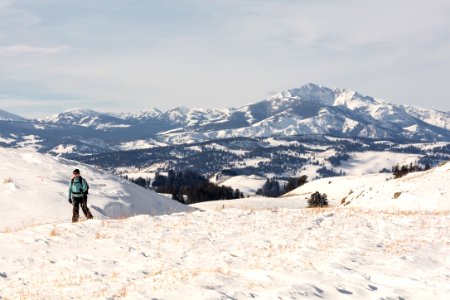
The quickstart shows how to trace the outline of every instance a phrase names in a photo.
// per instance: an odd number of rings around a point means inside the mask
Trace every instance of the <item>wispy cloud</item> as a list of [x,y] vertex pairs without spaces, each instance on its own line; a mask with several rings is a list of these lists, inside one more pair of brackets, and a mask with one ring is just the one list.
[[57,54],[67,50],[68,47],[63,45],[62,46],[50,47],[42,47],[27,45],[10,45],[6,46],[0,46],[0,55],[10,56],[19,55],[46,55]]
[[11,1],[9,0],[0,0],[0,12],[7,8],[9,6]]
[[[0,89],[7,89],[9,96],[28,98],[44,105],[43,95],[65,95],[59,98],[92,99],[87,105],[104,110],[128,110],[154,106],[165,109],[180,105],[208,107],[238,106],[264,98],[268,92],[295,87],[307,82],[314,82],[329,86],[346,87],[391,101],[449,110],[450,44],[450,0],[393,0],[388,2],[372,0],[335,0],[331,1],[293,0],[181,0],[169,1],[147,0],[112,1],[10,1],[0,0]],[[53,109],[70,108],[73,102],[62,102]]]

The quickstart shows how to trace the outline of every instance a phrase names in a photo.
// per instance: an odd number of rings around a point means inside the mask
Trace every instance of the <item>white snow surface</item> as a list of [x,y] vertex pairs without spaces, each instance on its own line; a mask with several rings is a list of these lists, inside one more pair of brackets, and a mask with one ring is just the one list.
[[0,141],[1,143],[10,144],[16,141],[17,140],[9,137],[2,137],[0,134]]
[[293,199],[298,198],[303,199],[305,205],[311,194],[316,192],[325,193],[331,206],[339,206],[342,199],[349,195],[350,192],[360,189],[364,189],[379,183],[386,182],[386,179],[391,178],[392,174],[380,173],[375,174],[370,174],[359,176],[346,176],[330,177],[316,180],[309,182],[302,186],[282,196],[282,198]]
[[386,169],[390,171],[393,166],[397,164],[402,165],[408,165],[413,162],[417,161],[423,155],[402,153],[390,152],[368,151],[364,152],[353,152],[348,154],[352,157],[350,160],[341,162],[341,166],[336,167],[337,170],[345,171],[347,175],[361,175],[375,173],[379,172],[383,169]]
[[43,223],[67,221],[71,219],[71,206],[68,202],[68,187],[73,169],[80,168],[83,177],[88,181],[90,186],[88,203],[95,218],[125,217],[140,214],[160,214],[185,211],[190,208],[179,203],[165,198],[151,191],[142,188],[118,176],[105,172],[99,171],[95,168],[80,164],[75,162],[30,151],[0,148],[0,229],[11,228],[19,228]]
[[255,196],[253,197],[228,200],[209,201],[192,204],[189,206],[197,208],[201,210],[213,210],[226,209],[231,208],[256,210],[269,209],[294,209],[303,208],[307,207],[307,202],[304,198],[298,197],[293,197],[289,199],[283,198],[274,198],[259,196]]
[[123,220],[91,220],[75,224],[66,223],[42,225],[0,233],[0,295],[7,299],[233,299],[446,299],[450,293],[449,275],[450,231],[448,213],[399,214],[348,208],[253,210],[230,209],[156,216],[138,216]]
[[267,179],[267,178],[255,175],[248,175],[250,176],[242,175],[238,175],[240,176],[227,177],[222,180],[220,178],[217,184],[225,186],[229,186],[234,189],[238,189],[245,194],[254,195],[259,188],[262,188]]
[[384,210],[432,211],[450,211],[450,161],[440,166],[424,172],[411,173],[401,178],[378,183],[374,185],[362,187],[354,190],[352,194],[347,197],[347,203],[352,206]]
[[[144,195],[156,215],[142,215],[120,220],[104,219],[93,209],[96,219],[73,224],[69,223],[70,209],[66,199],[68,175],[77,165],[73,162],[36,153],[0,149],[0,173],[4,177],[0,187],[0,299],[261,299],[447,299],[450,292],[450,196],[450,162],[429,171],[414,173],[400,179],[386,181],[385,174],[328,178],[308,183],[283,198],[266,198],[260,197],[199,203],[191,206],[200,210],[190,211],[184,206],[142,189],[115,176],[81,165],[82,173],[91,183],[92,193],[89,204],[113,203],[118,198],[139,207]],[[319,209],[306,209],[305,195],[317,189],[330,195],[331,207]],[[346,195],[345,201],[341,206],[340,197]],[[398,197],[393,197],[396,192],[402,192]],[[180,213],[159,214],[176,211]]]
[[144,149],[148,149],[156,147],[160,147],[167,146],[167,144],[162,143],[155,141],[157,140],[150,139],[146,139],[148,140],[138,140],[126,142],[121,143],[118,148],[121,150],[131,150]]

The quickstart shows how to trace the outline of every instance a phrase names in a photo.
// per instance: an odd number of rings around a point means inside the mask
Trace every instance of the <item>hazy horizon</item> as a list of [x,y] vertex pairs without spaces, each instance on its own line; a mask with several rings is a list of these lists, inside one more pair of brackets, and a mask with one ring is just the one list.
[[[75,110],[90,110],[95,111],[101,113],[109,113],[113,114],[126,113],[134,113],[150,109],[157,109],[163,112],[180,107],[194,108],[201,109],[217,109],[236,108],[261,101],[266,100],[266,99],[260,99],[255,101],[251,101],[247,103],[240,106],[235,106],[213,107],[196,107],[183,105],[174,107],[170,107],[166,109],[164,109],[154,106],[144,107],[140,109],[134,110],[123,110],[93,109],[89,107],[73,107],[65,109],[59,111],[55,111],[47,114],[21,114],[11,110],[7,110],[0,107],[0,110],[4,110],[11,113],[27,118],[43,118],[66,111]],[[381,99],[395,104],[399,104],[401,103],[396,103],[387,99],[377,97],[373,97],[374,99]],[[358,91],[354,91],[366,96],[373,96],[370,95],[366,95]],[[422,106],[422,108],[427,108],[432,109],[434,108]],[[339,87],[326,87],[329,88],[341,88]],[[439,111],[443,111],[445,110],[434,109]]]

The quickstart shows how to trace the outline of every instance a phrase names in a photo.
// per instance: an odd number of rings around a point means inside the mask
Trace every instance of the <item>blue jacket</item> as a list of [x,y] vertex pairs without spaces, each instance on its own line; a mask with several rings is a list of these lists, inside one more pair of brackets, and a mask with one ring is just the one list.
[[88,187],[86,180],[83,178],[82,177],[82,182],[80,182],[80,177],[76,177],[73,179],[73,183],[72,184],[72,179],[69,185],[69,190],[68,197],[70,200],[72,196],[75,197],[82,197],[85,192],[86,194]]

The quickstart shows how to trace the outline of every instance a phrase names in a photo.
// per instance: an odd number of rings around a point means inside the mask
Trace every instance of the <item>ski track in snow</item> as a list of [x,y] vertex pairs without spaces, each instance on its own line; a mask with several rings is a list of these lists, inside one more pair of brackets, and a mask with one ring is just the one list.
[[326,209],[221,209],[157,216],[139,216],[121,220],[92,220],[74,224],[66,223],[39,225],[20,230],[0,232],[0,299],[93,299],[98,298],[161,299],[300,299],[305,298],[334,299],[445,299],[450,293],[450,231],[449,226],[450,216],[448,212],[420,213],[403,212],[391,213],[353,208],[330,208]]

